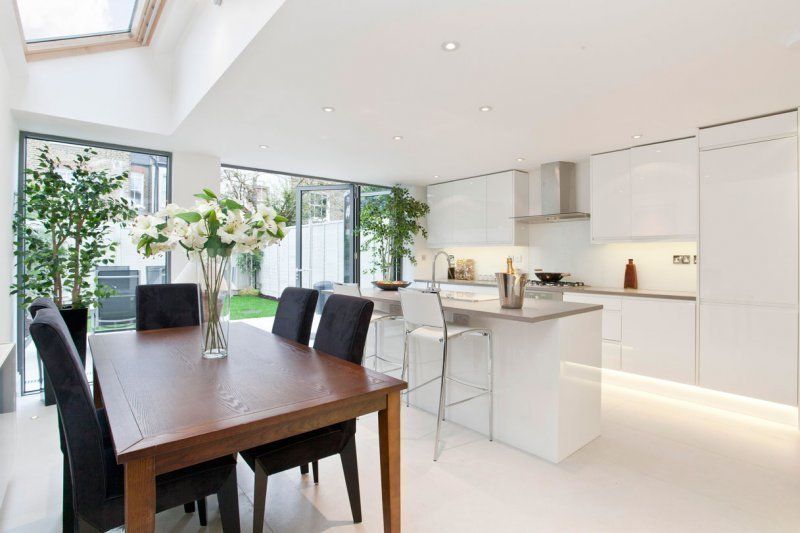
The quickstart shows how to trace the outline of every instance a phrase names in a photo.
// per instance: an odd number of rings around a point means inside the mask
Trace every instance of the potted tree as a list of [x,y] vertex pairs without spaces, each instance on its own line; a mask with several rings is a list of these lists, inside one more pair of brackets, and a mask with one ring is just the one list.
[[420,223],[420,219],[429,213],[429,205],[413,198],[406,188],[394,185],[388,194],[373,197],[362,206],[360,220],[360,231],[363,239],[362,251],[370,253],[373,260],[369,272],[382,275],[382,279],[372,283],[383,290],[396,290],[411,283],[399,280],[400,265],[403,258],[408,258],[413,265],[417,262],[412,249],[414,238],[418,233],[427,238],[427,231]]
[[[17,283],[12,285],[12,294],[17,294],[21,306],[27,308],[34,299],[41,296],[52,298],[67,323],[81,359],[85,362],[88,309],[113,292],[110,287],[94,284],[95,267],[112,262],[117,243],[109,239],[111,229],[118,224],[124,224],[136,215],[129,201],[119,195],[128,177],[127,172],[113,176],[105,170],[94,170],[90,163],[97,152],[88,147],[77,154],[71,162],[64,163],[45,145],[37,154],[35,167],[26,169],[24,188],[14,222],[16,239],[15,254],[22,263],[21,275]],[[49,396],[46,389],[46,404]]]

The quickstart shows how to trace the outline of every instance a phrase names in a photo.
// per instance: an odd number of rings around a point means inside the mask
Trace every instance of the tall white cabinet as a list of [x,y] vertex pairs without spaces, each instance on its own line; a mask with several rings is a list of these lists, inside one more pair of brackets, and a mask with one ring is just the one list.
[[790,405],[798,405],[798,162],[797,113],[792,112],[700,130],[699,335],[698,384],[704,387]]
[[428,228],[428,243],[429,247],[492,245],[528,245],[528,226],[511,218],[528,214],[529,175],[516,170],[499,173],[432,185],[427,187],[427,198],[430,209],[427,219]]

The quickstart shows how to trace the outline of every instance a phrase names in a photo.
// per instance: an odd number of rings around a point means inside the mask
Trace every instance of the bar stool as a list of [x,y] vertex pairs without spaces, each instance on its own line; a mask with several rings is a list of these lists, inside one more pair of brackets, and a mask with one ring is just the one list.
[[[365,356],[364,363],[366,365],[368,359],[372,358],[373,362],[373,370],[377,371],[378,361],[392,365],[390,368],[384,369],[384,372],[392,372],[403,369],[403,365],[388,359],[380,355],[380,347],[379,340],[382,336],[383,328],[383,322],[389,320],[395,320],[402,319],[402,315],[393,314],[378,310],[374,310],[369,324],[374,325],[374,354]],[[359,285],[354,283],[345,283],[333,282],[333,293],[349,296],[361,297],[361,293]]]
[[[444,419],[446,407],[463,403],[489,394],[489,440],[493,441],[493,373],[492,360],[493,356],[491,330],[484,328],[472,328],[446,322],[439,292],[424,292],[415,290],[401,289],[400,294],[401,305],[406,325],[404,332],[403,380],[409,381],[409,337],[442,344],[442,374],[406,390],[406,406],[409,402],[409,393],[441,378],[439,405],[435,438],[434,461],[438,460],[440,429],[441,423]],[[483,386],[458,379],[449,375],[448,370],[449,342],[460,337],[474,335],[486,337],[487,343],[487,386]],[[447,404],[446,400],[447,382],[454,382],[480,392],[467,398]]]

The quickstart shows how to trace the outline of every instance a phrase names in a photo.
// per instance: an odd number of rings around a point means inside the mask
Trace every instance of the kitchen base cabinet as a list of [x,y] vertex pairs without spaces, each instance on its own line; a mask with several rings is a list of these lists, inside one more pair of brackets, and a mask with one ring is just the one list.
[[620,370],[621,350],[620,342],[621,338],[621,318],[622,298],[615,296],[592,295],[571,293],[567,292],[563,296],[563,301],[603,306],[602,317],[602,369]]
[[794,309],[741,305],[700,303],[699,362],[698,384],[703,387],[789,405],[797,405],[798,361],[798,314]]
[[622,298],[622,339],[621,370],[651,377],[689,384],[695,384],[695,302],[641,298]]
[[606,369],[617,370],[621,370],[621,347],[620,342],[603,340],[602,345],[602,368]]

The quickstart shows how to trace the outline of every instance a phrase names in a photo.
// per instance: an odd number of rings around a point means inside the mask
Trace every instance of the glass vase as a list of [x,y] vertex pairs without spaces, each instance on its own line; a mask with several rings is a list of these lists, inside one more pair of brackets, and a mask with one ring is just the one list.
[[196,261],[200,308],[202,354],[205,359],[217,359],[227,357],[229,336],[231,295],[231,253],[224,254],[210,253],[204,250],[198,254]]

